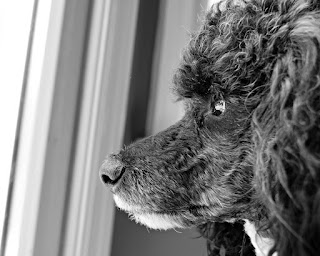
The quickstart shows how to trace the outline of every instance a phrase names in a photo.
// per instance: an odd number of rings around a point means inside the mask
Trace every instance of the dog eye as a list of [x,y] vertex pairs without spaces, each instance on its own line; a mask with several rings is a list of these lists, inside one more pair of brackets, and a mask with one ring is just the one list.
[[216,102],[215,102],[214,106],[212,110],[212,115],[216,116],[220,116],[221,115],[225,112],[226,108],[226,105],[224,100],[220,100]]

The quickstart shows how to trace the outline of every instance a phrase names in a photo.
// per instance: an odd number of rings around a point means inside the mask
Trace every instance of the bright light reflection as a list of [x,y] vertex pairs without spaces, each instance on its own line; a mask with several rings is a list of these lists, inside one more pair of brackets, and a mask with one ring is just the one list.
[[1,119],[0,142],[1,167],[0,176],[0,239],[2,236],[2,232],[9,181],[14,143],[19,107],[24,71],[31,21],[34,0],[23,0],[21,1],[0,1],[0,71],[0,113]]

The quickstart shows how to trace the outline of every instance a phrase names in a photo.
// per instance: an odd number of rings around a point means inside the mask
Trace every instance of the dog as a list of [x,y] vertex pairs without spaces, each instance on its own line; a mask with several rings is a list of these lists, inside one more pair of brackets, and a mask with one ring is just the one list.
[[112,191],[117,207],[129,213],[132,219],[152,229],[167,229],[197,227],[202,235],[207,238],[208,255],[277,255],[282,256],[319,255],[320,249],[320,0],[226,0],[215,5],[207,12],[200,30],[194,33],[182,56],[181,62],[173,78],[173,90],[179,100],[184,101],[185,115],[180,121],[158,134],[139,140],[124,148],[119,153],[107,156],[100,170],[100,178]]

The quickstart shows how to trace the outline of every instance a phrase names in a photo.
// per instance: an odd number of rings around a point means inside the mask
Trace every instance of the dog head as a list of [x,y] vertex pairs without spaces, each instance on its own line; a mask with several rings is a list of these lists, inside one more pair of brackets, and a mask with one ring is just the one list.
[[[198,226],[207,223],[248,219],[260,227],[264,225],[276,240],[274,248],[280,255],[312,254],[319,246],[314,239],[320,228],[320,189],[320,117],[320,16],[318,1],[267,1],[225,1],[212,7],[208,13],[200,30],[194,34],[182,57],[181,64],[174,77],[174,91],[185,104],[185,116],[177,123],[160,133],[138,141],[121,150],[118,154],[107,156],[101,170],[102,179],[111,189],[118,207],[126,211],[137,221],[151,228],[162,229]],[[309,229],[311,221],[316,228]]]

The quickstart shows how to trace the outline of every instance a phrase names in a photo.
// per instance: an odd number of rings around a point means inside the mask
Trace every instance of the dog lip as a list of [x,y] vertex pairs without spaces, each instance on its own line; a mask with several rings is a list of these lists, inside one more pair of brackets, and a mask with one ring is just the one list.
[[133,209],[128,210],[124,210],[127,212],[133,214],[152,214],[163,215],[176,216],[180,216],[180,213],[183,212],[189,212],[188,208],[179,209],[172,211],[162,210],[158,210],[146,209],[143,207],[138,205],[138,206],[133,207]]
[[155,209],[151,209],[145,205],[145,204],[128,202],[125,198],[115,191],[114,192],[114,200],[118,208],[132,214],[153,214],[166,215],[164,214],[171,215],[176,215],[180,213],[178,212],[184,211],[188,211],[188,208],[184,208],[172,210],[171,211],[167,210]]
[[121,191],[121,184],[122,182],[120,181],[112,185],[111,184],[109,188],[111,192],[111,193],[115,195],[120,189]]

